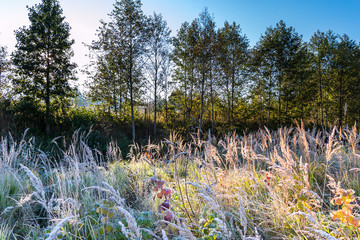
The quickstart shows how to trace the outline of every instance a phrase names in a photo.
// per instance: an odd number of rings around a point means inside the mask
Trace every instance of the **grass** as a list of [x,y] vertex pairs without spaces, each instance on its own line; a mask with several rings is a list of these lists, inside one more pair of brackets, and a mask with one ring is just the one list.
[[356,128],[339,130],[335,128],[330,131],[313,129],[308,131],[301,125],[294,128],[283,128],[272,132],[266,129],[246,135],[229,134],[220,140],[210,136],[204,140],[193,137],[192,141],[185,142],[174,134],[157,145],[132,146],[128,155],[123,157],[118,146],[113,143],[109,144],[106,155],[88,147],[86,135],[76,131],[67,149],[60,148],[60,138],[53,140],[53,149],[46,153],[35,147],[34,139],[15,141],[10,137],[0,139],[0,239],[192,239],[356,239],[360,237],[360,219],[357,201],[360,190],[359,183],[360,157],[358,148],[359,138]]

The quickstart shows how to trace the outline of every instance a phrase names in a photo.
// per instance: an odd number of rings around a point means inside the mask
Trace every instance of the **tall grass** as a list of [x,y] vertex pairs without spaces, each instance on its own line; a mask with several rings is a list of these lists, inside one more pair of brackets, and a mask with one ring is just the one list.
[[[157,145],[132,146],[129,154],[124,159],[118,146],[112,142],[104,155],[87,145],[87,135],[78,131],[74,133],[73,139],[66,149],[60,147],[61,138],[54,139],[52,151],[46,153],[35,147],[35,140],[24,137],[19,143],[10,137],[0,139],[0,239],[7,239],[342,239],[359,239],[360,220],[356,201],[360,191],[359,181],[360,159],[358,146],[359,138],[356,127],[349,129],[335,129],[330,130],[306,129],[301,123],[294,128],[282,128],[276,131],[265,129],[246,135],[230,134],[219,140],[209,134],[208,139],[200,139],[195,136],[187,143],[174,134]],[[151,177],[161,179],[172,192],[168,210],[158,212],[158,207],[164,201],[163,196],[154,194]]]

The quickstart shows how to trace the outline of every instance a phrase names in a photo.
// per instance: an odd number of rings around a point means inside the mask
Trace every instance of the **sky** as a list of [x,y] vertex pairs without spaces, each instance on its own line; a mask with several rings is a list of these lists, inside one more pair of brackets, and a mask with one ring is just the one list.
[[[175,36],[182,23],[186,21],[191,22],[206,7],[213,16],[218,27],[222,27],[224,21],[235,22],[240,25],[244,34],[248,37],[251,46],[255,45],[267,27],[276,25],[280,20],[284,20],[288,26],[293,26],[297,32],[303,35],[303,40],[308,41],[316,30],[326,31],[330,29],[341,35],[347,33],[355,42],[360,42],[360,0],[259,0],[142,0],[144,14],[149,15],[154,12],[161,13],[172,31],[172,35]],[[96,29],[100,26],[99,19],[108,20],[108,14],[112,11],[115,0],[59,0],[66,20],[72,28],[71,37],[76,41],[73,47],[75,55],[73,61],[77,63],[80,69],[89,62],[87,47],[82,43],[90,44],[95,38]],[[21,27],[29,25],[27,6],[33,6],[42,0],[0,0],[0,46],[7,46],[10,53],[14,50],[16,41],[13,31]],[[79,85],[83,84],[86,77],[79,74]]]

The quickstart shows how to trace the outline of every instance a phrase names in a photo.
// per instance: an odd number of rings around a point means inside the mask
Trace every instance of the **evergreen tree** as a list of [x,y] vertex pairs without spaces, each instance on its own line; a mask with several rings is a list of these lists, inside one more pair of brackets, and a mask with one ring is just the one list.
[[349,107],[352,108],[349,104],[358,101],[358,92],[354,91],[354,89],[358,90],[359,84],[359,55],[360,51],[359,47],[354,40],[352,40],[346,35],[341,36],[339,42],[335,51],[334,60],[334,77],[332,85],[334,97],[335,97],[337,106],[334,106],[334,109],[337,109],[337,116],[339,128],[347,124],[347,114]]
[[73,55],[71,47],[75,41],[70,40],[70,27],[68,23],[64,21],[63,12],[57,0],[43,0],[41,3],[29,8],[29,14],[30,26],[21,28],[15,32],[17,40],[16,49],[12,56],[13,62],[17,76],[14,79],[13,83],[16,89],[17,93],[36,99],[44,100],[46,107],[46,130],[48,134],[50,130],[50,106],[52,98],[59,96],[69,96],[73,91],[68,80],[75,80],[74,73],[75,66],[70,60]]
[[322,126],[327,126],[327,122],[329,109],[329,101],[331,81],[330,77],[334,59],[334,55],[337,42],[337,37],[332,31],[322,32],[318,30],[311,38],[309,44],[309,49],[312,55],[312,63],[313,81],[316,91],[315,95],[316,97],[315,109],[316,123]]

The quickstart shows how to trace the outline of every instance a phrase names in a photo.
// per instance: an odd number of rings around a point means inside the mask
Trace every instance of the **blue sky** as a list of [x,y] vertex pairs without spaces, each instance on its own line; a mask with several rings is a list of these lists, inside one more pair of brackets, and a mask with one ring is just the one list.
[[360,0],[346,0],[342,1],[338,0],[311,0],[228,0],[184,0],[180,1],[168,0],[143,0],[144,11],[151,13],[152,9],[163,13],[164,17],[168,22],[172,29],[178,29],[182,21],[190,21],[197,16],[206,5],[210,13],[214,14],[215,20],[218,27],[222,26],[225,20],[231,21],[236,21],[250,40],[251,45],[254,45],[258,40],[261,34],[265,32],[267,26],[274,25],[282,19],[289,25],[295,27],[296,31],[304,36],[304,40],[308,40],[314,32],[318,29],[325,31],[331,29],[336,33],[340,34],[347,33],[350,37],[358,42],[360,41]]
[[[312,34],[318,29],[326,32],[329,28],[339,35],[345,33],[358,42],[360,41],[360,0],[326,0],[246,0],[142,0],[144,13],[148,15],[154,12],[162,13],[174,35],[184,21],[192,21],[207,6],[209,12],[214,15],[217,27],[221,27],[225,20],[237,22],[250,40],[250,44],[254,45],[269,26],[274,25],[282,19],[289,25],[293,26],[297,32],[303,35],[305,41],[309,40]],[[90,43],[95,37],[95,33],[101,19],[107,19],[107,14],[111,12],[115,0],[59,0],[67,20],[72,28],[72,37],[76,42],[74,46],[75,56],[73,61],[77,62],[80,67],[87,63],[89,59],[84,55],[88,53],[87,48],[83,46],[82,42]],[[29,25],[26,5],[32,6],[42,0],[0,0],[0,45],[7,45],[11,53],[16,43],[13,31],[24,25]],[[84,76],[79,76],[83,82]]]

